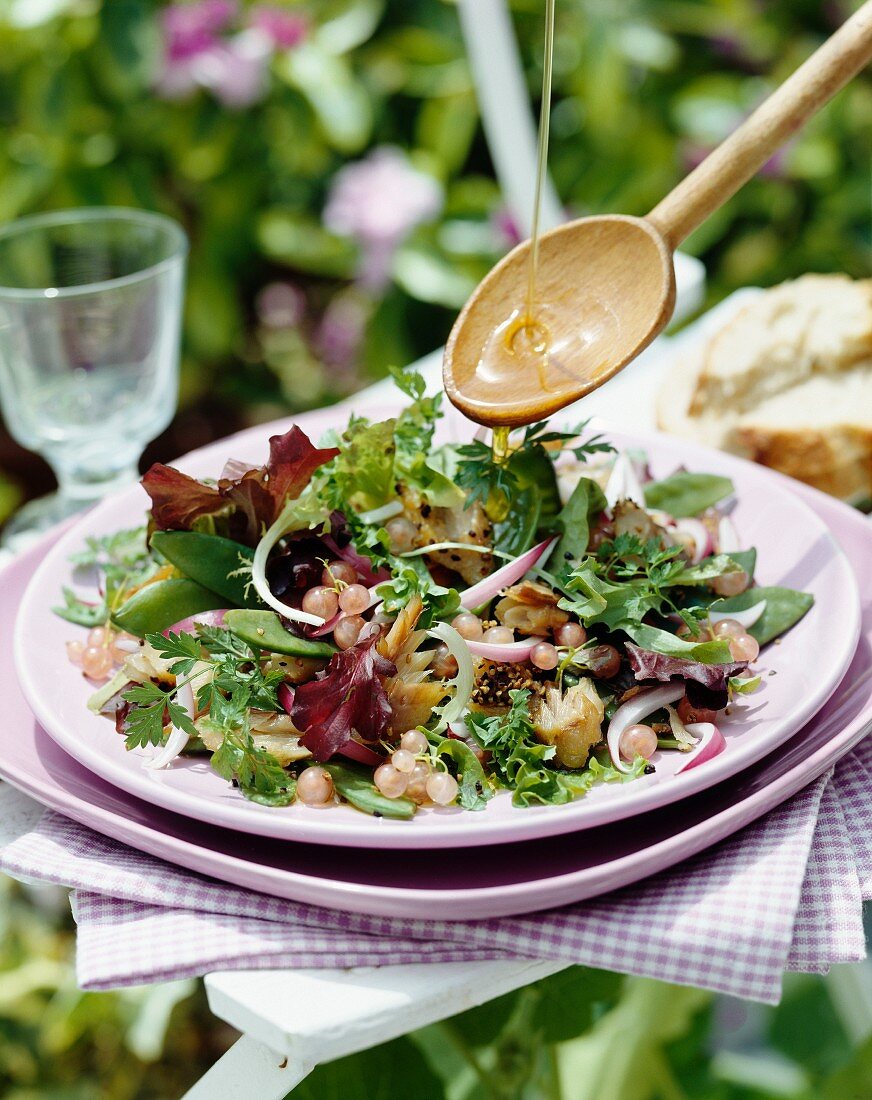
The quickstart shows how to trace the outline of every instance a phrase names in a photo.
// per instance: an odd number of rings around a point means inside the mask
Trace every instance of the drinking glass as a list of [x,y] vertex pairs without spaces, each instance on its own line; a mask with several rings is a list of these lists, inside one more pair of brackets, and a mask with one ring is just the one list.
[[56,494],[29,503],[8,523],[3,542],[20,542],[22,536],[48,527],[137,477],[137,463],[145,446],[169,424],[177,403],[179,340],[187,241],[183,230],[170,219],[153,213],[117,208],[89,208],[27,217],[0,228],[0,396],[8,430],[20,444],[43,455],[53,468],[60,486]]

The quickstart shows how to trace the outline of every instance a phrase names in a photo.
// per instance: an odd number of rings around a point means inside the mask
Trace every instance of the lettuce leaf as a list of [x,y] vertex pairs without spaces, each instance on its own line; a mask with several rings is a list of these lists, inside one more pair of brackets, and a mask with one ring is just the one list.
[[597,483],[587,478],[581,478],[557,518],[555,526],[563,534],[553,551],[553,558],[558,574],[568,575],[571,570],[571,562],[580,560],[586,553],[590,537],[590,526],[593,519],[608,506],[604,493]]
[[[637,680],[651,680],[668,681],[674,678],[695,681],[714,691],[726,689],[730,679],[747,668],[748,663],[727,661],[720,663],[673,656],[649,650],[628,641],[626,648],[629,662]],[[710,646],[715,643],[697,643],[699,647]]]
[[235,477],[221,477],[215,485],[203,483],[167,465],[156,463],[143,475],[142,484],[152,501],[151,517],[154,527],[163,530],[203,530],[223,535],[249,546],[256,545],[263,531],[274,523],[288,499],[297,498],[309,483],[314,472],[337,455],[335,448],[316,448],[300,428],[293,426],[286,434],[271,437],[269,458],[265,466],[245,470]]
[[762,615],[753,626],[749,628],[749,632],[762,646],[782,634],[794,625],[810,610],[814,603],[814,598],[811,594],[782,587],[770,586],[750,588],[739,595],[716,600],[710,607],[710,611],[724,612],[745,610],[762,600],[766,600],[766,607]]
[[297,686],[290,713],[295,727],[303,732],[301,743],[319,763],[328,760],[346,744],[354,731],[365,741],[376,741],[385,732],[392,711],[380,677],[396,675],[396,666],[377,652],[376,645],[380,634],[374,633],[371,637],[332,657],[326,669],[314,680]]
[[336,440],[337,454],[325,472],[326,477],[324,492],[332,508],[342,512],[365,512],[379,507],[396,498],[394,468],[395,448],[394,435],[395,419],[372,423],[365,418],[352,416],[347,428]]
[[697,516],[706,509],[733,493],[734,487],[730,479],[716,475],[681,471],[661,480],[650,482],[644,486],[645,504],[650,508],[663,511],[677,518]]

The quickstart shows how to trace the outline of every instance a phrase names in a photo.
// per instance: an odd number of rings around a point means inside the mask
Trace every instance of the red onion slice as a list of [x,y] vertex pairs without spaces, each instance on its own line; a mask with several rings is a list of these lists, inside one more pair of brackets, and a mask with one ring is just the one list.
[[365,765],[376,767],[384,763],[386,758],[368,747],[350,738],[342,748],[338,750],[338,754]]
[[503,589],[521,579],[558,540],[554,537],[541,542],[460,594],[461,605],[467,610],[471,610],[491,600]]
[[499,663],[516,663],[528,660],[533,648],[538,644],[547,640],[542,637],[535,636],[523,641],[502,644],[494,643],[488,643],[476,640],[464,639],[470,651],[477,656]]
[[607,732],[607,742],[610,756],[615,767],[626,774],[631,771],[630,765],[622,760],[619,748],[620,738],[626,728],[641,721],[655,711],[682,698],[685,692],[684,683],[670,683],[659,687],[645,690],[638,693],[618,708],[610,721]]
[[295,695],[295,689],[288,682],[284,682],[277,688],[277,698],[280,706],[284,709],[287,714],[290,714],[293,706]]
[[390,576],[389,572],[384,569],[373,571],[371,559],[357,552],[351,542],[341,548],[330,534],[321,537],[324,544],[337,559],[341,559],[355,568],[363,584],[370,586],[387,580]]
[[681,774],[713,758],[723,752],[726,747],[726,742],[719,728],[712,723],[690,723],[685,728],[693,736],[699,738],[699,742],[693,750],[686,763],[680,768],[676,774]]
[[227,608],[203,612],[183,619],[163,630],[163,635],[167,636],[171,633],[179,633],[183,632],[194,633],[197,625],[220,627],[224,625],[224,618]]
[[758,621],[766,609],[767,601],[764,599],[744,610],[715,612],[710,610],[708,618],[712,624],[729,619],[737,622],[747,630]]

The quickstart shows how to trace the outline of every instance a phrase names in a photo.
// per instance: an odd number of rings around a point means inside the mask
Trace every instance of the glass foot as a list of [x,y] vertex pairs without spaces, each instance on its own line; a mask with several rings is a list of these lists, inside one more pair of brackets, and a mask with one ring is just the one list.
[[56,492],[27,503],[14,514],[4,527],[0,544],[3,549],[17,553],[22,551],[37,541],[46,531],[70,517],[86,510],[96,502],[92,500],[76,500]]

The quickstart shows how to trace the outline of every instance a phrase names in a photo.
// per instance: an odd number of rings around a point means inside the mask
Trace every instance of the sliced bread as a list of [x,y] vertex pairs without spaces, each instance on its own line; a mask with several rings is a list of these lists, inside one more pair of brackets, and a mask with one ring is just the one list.
[[710,341],[696,379],[689,406],[690,415],[699,415],[724,406],[739,413],[817,373],[840,371],[872,355],[872,279],[856,281],[846,276],[811,274],[773,288],[756,298]]
[[[750,458],[853,503],[872,500],[872,280],[857,283],[841,276],[807,276],[761,294],[699,348],[677,363],[666,379],[658,397],[657,422],[666,431]],[[870,304],[866,328],[861,321],[867,295]],[[733,349],[734,370],[727,370],[728,350]],[[712,363],[720,364],[720,371],[711,372]]]

